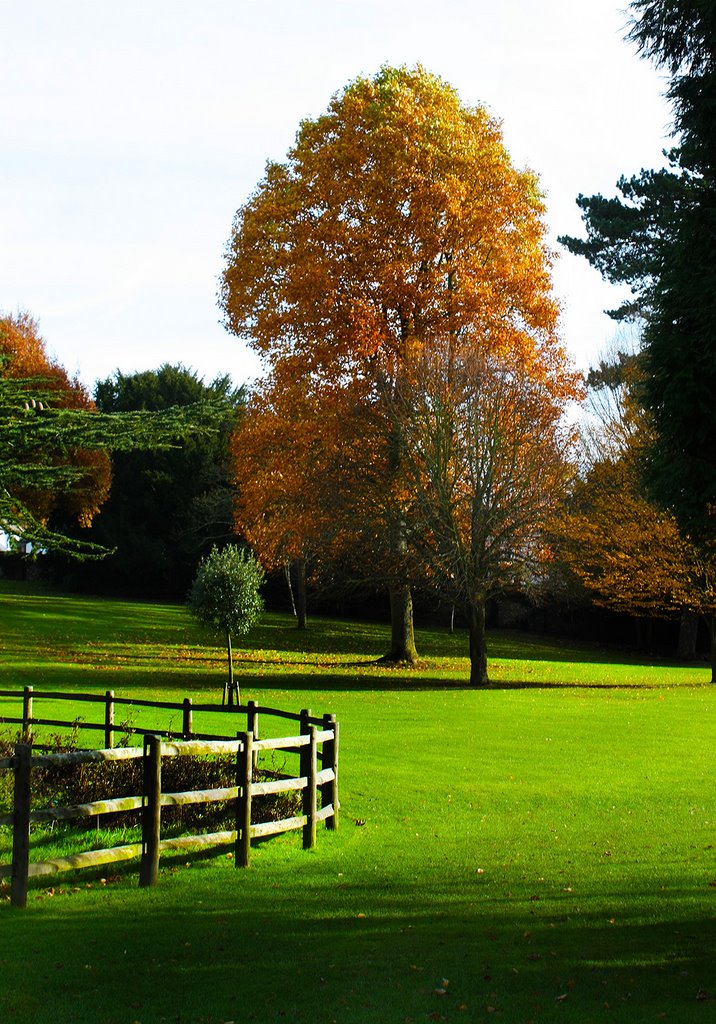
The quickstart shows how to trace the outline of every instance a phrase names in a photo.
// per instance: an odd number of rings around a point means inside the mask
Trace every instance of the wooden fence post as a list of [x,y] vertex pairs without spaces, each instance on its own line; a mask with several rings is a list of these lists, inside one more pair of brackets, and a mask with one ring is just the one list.
[[254,755],[252,734],[249,732],[237,735],[242,744],[237,752],[237,761],[236,780],[239,791],[236,803],[236,827],[235,866],[248,868],[250,864],[250,850],[252,797],[251,790],[253,775],[253,765]]
[[108,690],[105,695],[105,748],[112,748],[114,744],[113,738],[114,732],[114,691]]
[[300,713],[300,735],[308,735],[310,731],[310,719],[312,714],[310,709],[302,709]]
[[303,827],[303,849],[313,848],[316,843],[317,786],[317,730],[315,726],[309,726],[310,744],[301,748],[301,775],[307,777],[307,784],[303,792],[303,813],[307,819],[306,823]]
[[32,696],[33,690],[33,686],[25,686],[23,694],[23,714],[22,735],[24,743],[31,744],[32,740],[32,724],[33,702]]
[[30,774],[32,770],[32,746],[28,743],[18,743],[15,749],[15,784],[12,841],[12,878],[10,892],[10,901],[13,907],[27,907],[27,884],[30,862]]
[[335,714],[324,714],[323,719],[323,730],[333,730],[334,740],[324,741],[322,753],[322,769],[331,768],[335,778],[321,787],[322,807],[333,805],[333,816],[326,819],[326,829],[337,830],[339,822],[338,775],[338,762],[339,740],[338,724]]
[[182,732],[183,740],[187,741],[191,739],[193,726],[192,709],[192,698],[183,698],[183,717]]
[[145,887],[156,884],[158,875],[160,833],[161,825],[161,737],[154,735],[146,735],[144,741],[143,770],[142,850],[139,885]]

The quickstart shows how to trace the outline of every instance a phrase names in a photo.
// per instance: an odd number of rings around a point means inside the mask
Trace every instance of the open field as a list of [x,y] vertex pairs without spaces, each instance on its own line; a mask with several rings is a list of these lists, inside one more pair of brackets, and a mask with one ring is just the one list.
[[[297,835],[257,845],[249,872],[236,871],[226,857],[166,861],[157,888],[139,891],[134,871],[105,878],[90,874],[35,883],[25,912],[0,902],[0,1021],[207,1024],[231,1021],[394,1022],[707,1021],[716,1007],[716,792],[713,781],[716,699],[707,668],[644,664],[620,653],[503,633],[492,637],[491,688],[477,693],[466,688],[465,636],[418,630],[418,646],[426,665],[415,672],[381,669],[372,663],[388,643],[386,627],[320,620],[301,636],[284,616],[268,616],[239,655],[242,695],[276,707],[336,712],[341,724],[341,829],[320,832],[317,848],[304,853]],[[178,608],[53,596],[15,584],[0,585],[0,688],[27,686],[166,698],[219,696],[225,653]]]

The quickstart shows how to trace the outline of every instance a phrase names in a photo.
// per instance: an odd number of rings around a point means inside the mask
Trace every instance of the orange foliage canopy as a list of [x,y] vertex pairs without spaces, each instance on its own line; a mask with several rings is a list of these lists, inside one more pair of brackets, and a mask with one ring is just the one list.
[[642,358],[617,353],[617,362],[605,363],[594,373],[599,383],[589,399],[597,421],[585,428],[585,447],[591,468],[576,485],[558,520],[562,554],[567,564],[592,595],[595,603],[627,614],[665,616],[687,610],[711,615],[716,608],[716,554],[702,545],[699,550],[680,529],[674,516],[651,501],[643,480],[647,453],[655,443],[649,416],[638,400],[643,373]]
[[482,107],[466,108],[451,87],[420,68],[383,69],[374,79],[359,79],[334,98],[324,116],[303,123],[285,164],[270,164],[254,195],[236,214],[220,295],[227,325],[262,354],[269,370],[290,358],[295,378],[316,374],[337,384],[342,378],[367,375],[377,384],[385,375],[391,380],[414,346],[438,337],[471,338],[497,352],[522,347],[533,354],[539,338],[539,363],[551,373],[564,371],[565,357],[556,339],[557,306],[550,289],[551,258],[544,245],[543,204],[534,174],[514,169],[503,145],[499,125]]
[[[70,378],[62,366],[47,354],[45,343],[39,333],[37,322],[26,312],[0,317],[0,372],[4,377],[36,382],[41,390],[50,394],[54,407],[73,409],[94,409],[94,404],[79,381]],[[111,461],[103,451],[75,448],[69,451],[47,452],[48,460],[60,465],[68,461],[76,468],[82,469],[82,475],[73,481],[72,487],[57,494],[50,490],[19,493],[21,499],[39,520],[46,521],[53,512],[61,512],[75,518],[81,526],[88,526],[109,494],[111,479]]]
[[585,479],[579,483],[559,523],[564,559],[579,579],[593,594],[596,603],[616,610],[639,615],[670,615],[685,609],[709,614],[716,608],[716,557],[708,561],[681,532],[674,517],[648,500],[641,487],[639,468],[632,454],[628,453],[613,461],[606,460],[596,464]]

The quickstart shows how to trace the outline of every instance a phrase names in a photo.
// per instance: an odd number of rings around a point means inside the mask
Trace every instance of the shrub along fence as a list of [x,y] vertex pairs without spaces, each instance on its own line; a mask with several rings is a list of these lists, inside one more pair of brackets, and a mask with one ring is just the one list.
[[[211,847],[233,844],[236,867],[249,866],[251,839],[301,829],[304,849],[315,846],[317,822],[324,821],[329,829],[337,829],[339,818],[338,780],[339,726],[334,714],[315,718],[307,708],[297,714],[263,707],[260,712],[300,722],[300,734],[261,740],[258,736],[258,706],[252,702],[247,706],[233,706],[231,713],[245,712],[252,726],[234,739],[168,739],[144,729],[144,746],[36,754],[28,741],[30,725],[40,723],[30,712],[23,726],[25,742],[16,744],[14,756],[0,760],[0,770],[14,771],[13,813],[0,816],[0,825],[13,825],[12,864],[0,864],[0,877],[11,877],[11,903],[22,908],[27,902],[28,878],[88,867],[94,867],[140,857],[139,885],[148,886],[156,884],[160,851],[195,847]],[[52,769],[70,765],[101,764],[142,758],[142,792],[133,796],[113,797],[70,806],[35,809],[31,807],[31,773],[35,768]],[[45,861],[30,861],[31,823],[89,818],[135,811],[141,811],[141,843],[82,852]],[[235,760],[235,786],[214,789],[162,793],[161,759],[188,756],[232,756]],[[218,803],[234,804],[234,830],[161,839],[161,808]],[[278,820],[252,822],[252,798],[293,791],[301,792],[301,814]],[[298,775],[282,773],[267,781],[254,781],[254,771],[260,751],[281,751],[298,755]],[[45,720],[42,724],[71,725],[75,723]],[[41,695],[58,699],[60,694],[49,693]],[[208,704],[204,710],[221,710]]]

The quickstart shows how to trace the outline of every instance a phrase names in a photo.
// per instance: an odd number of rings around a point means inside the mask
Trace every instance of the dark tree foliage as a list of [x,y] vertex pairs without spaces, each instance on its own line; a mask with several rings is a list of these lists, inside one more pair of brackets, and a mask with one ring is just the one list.
[[96,407],[107,415],[139,410],[162,410],[207,401],[215,403],[214,432],[187,437],[181,446],[165,450],[119,453],[113,460],[113,482],[110,496],[92,528],[95,541],[115,550],[113,555],[91,569],[91,582],[106,588],[183,597],[187,593],[199,559],[209,551],[214,543],[224,543],[233,537],[231,489],[227,478],[227,441],[243,405],[243,389],[235,389],[226,375],[206,385],[194,372],[180,365],[164,365],[157,370],[125,375],[119,372],[95,386]]
[[86,529],[79,533],[55,511],[50,517],[41,517],[32,507],[32,495],[50,492],[56,496],[70,495],[85,476],[85,464],[74,461],[78,451],[98,454],[126,452],[142,449],[157,452],[176,446],[185,437],[213,431],[206,418],[212,418],[213,408],[206,405],[180,409],[173,407],[158,413],[140,411],[105,414],[93,409],[67,408],[57,404],[57,393],[45,378],[5,379],[0,371],[0,527],[12,544],[31,544],[36,551],[49,552],[81,560],[106,557],[109,551]]
[[644,170],[630,178],[623,177],[617,182],[618,196],[607,198],[599,194],[589,197],[581,195],[577,198],[587,232],[587,239],[564,235],[558,240],[574,254],[583,256],[611,283],[629,285],[633,297],[608,314],[616,320],[646,320],[650,313],[654,289],[660,273],[665,248],[673,241],[682,209],[692,201],[696,178],[679,165],[679,153],[675,150],[669,154],[670,169]]
[[[619,317],[634,312],[643,318],[643,385],[639,396],[649,415],[655,439],[642,463],[652,497],[674,516],[708,570],[706,584],[710,588],[716,552],[716,200],[716,0],[632,0],[630,40],[671,77],[667,94],[672,103],[678,148],[672,152],[670,171],[646,172],[628,182],[620,181],[621,198],[579,197],[588,233],[587,240],[563,239],[570,250],[583,255],[610,281],[630,283],[636,301],[614,312]],[[709,614],[714,674],[716,680],[716,616]]]
[[573,252],[585,256],[610,282],[630,284],[634,299],[611,313],[618,319],[634,315],[643,319],[644,379],[641,398],[652,417],[656,438],[645,467],[654,497],[675,513],[683,529],[700,543],[712,544],[716,535],[714,508],[716,499],[716,220],[716,0],[633,0],[631,38],[645,55],[671,74],[668,94],[673,103],[679,147],[670,154],[671,168],[619,180],[620,197],[578,197],[587,229],[587,239],[563,238],[563,243]]
[[716,134],[714,130],[714,112],[716,108],[716,78],[714,74],[716,50],[716,0],[633,0],[631,5],[632,23],[629,38],[637,44],[641,53],[667,71],[671,77],[667,95],[672,102],[675,118],[675,130],[681,134],[682,163],[687,166],[703,171],[716,166]]
[[716,286],[716,36],[716,0],[637,0],[632,4],[633,22],[630,36],[645,54],[671,75],[668,95],[673,103],[676,130],[680,133],[680,160],[690,176],[689,201],[681,206],[661,258],[653,294],[652,311],[645,328],[647,377],[643,400],[652,413],[659,441],[651,459],[651,479],[656,493],[676,514],[685,529],[701,543],[712,544],[716,536]]

